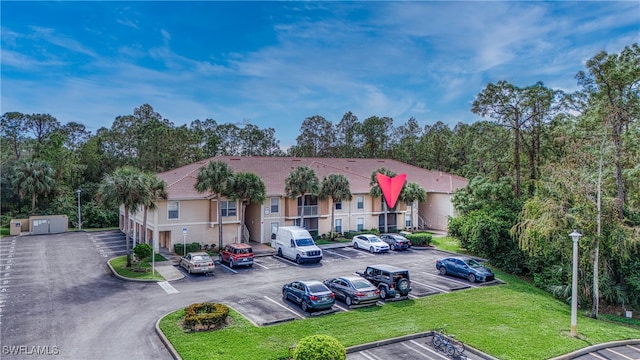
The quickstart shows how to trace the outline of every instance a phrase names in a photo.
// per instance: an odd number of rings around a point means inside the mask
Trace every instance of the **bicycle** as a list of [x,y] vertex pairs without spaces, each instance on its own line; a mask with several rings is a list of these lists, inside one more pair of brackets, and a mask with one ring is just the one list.
[[464,353],[466,349],[465,344],[455,338],[455,335],[447,335],[446,331],[445,329],[447,325],[442,326],[444,327],[434,329],[432,332],[432,337],[428,344],[438,350],[442,351],[452,358],[456,360],[466,360],[466,355]]

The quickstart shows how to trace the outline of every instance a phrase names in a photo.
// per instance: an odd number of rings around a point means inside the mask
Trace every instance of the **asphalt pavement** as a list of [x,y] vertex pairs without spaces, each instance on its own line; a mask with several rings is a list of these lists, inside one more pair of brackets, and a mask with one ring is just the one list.
[[[258,257],[253,268],[230,269],[223,265],[217,266],[213,276],[188,275],[174,264],[177,257],[155,265],[168,281],[160,282],[140,282],[126,281],[114,275],[106,266],[108,258],[126,254],[126,244],[118,232],[102,232],[96,233],[72,232],[64,234],[10,237],[0,238],[0,338],[2,359],[50,359],[53,354],[58,359],[170,359],[174,358],[154,329],[157,321],[167,313],[196,302],[211,301],[226,303],[241,312],[257,325],[280,322],[309,316],[293,305],[282,301],[280,291],[282,284],[300,277],[321,276],[328,278],[364,269],[366,263],[386,261],[411,268],[416,297],[451,291],[469,283],[438,275],[434,269],[418,271],[443,253],[436,251],[417,251],[379,255],[357,250],[337,244],[325,246],[326,258],[322,264],[301,266],[273,256],[267,252]],[[390,339],[349,349],[349,359],[388,360],[388,354],[403,354],[396,359],[443,358],[425,344],[424,334],[416,334],[408,338]],[[602,345],[563,356],[557,359],[640,359],[640,340]],[[468,350],[473,359],[487,359],[491,357]],[[336,311],[349,311],[343,304],[339,304]],[[232,287],[234,291],[219,291]]]

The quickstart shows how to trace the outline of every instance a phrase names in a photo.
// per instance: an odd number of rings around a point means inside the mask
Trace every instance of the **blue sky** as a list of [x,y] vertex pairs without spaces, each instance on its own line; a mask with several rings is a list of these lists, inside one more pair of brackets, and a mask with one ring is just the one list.
[[640,2],[557,1],[553,2],[526,1],[450,2],[423,1],[407,2],[178,2],[151,1],[131,2],[21,2],[1,1],[1,112],[49,113],[63,123],[82,122],[93,134],[99,127],[110,127],[116,116],[132,114],[134,108],[147,103],[177,126],[209,118],[221,123],[251,123],[261,128],[273,127],[283,148],[295,143],[303,119],[319,114],[335,124],[350,110],[362,121],[372,115],[393,117],[395,127],[414,117],[422,126],[442,121],[453,127],[458,122],[472,123],[479,118],[469,111],[474,98],[490,82],[505,80],[522,87],[542,81],[549,87],[569,91],[578,89],[574,75],[584,68],[584,62],[600,51],[617,52],[640,39]]

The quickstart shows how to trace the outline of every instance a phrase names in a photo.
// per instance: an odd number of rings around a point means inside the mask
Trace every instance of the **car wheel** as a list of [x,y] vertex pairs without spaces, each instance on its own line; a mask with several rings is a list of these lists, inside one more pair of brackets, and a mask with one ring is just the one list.
[[301,259],[300,255],[296,255],[296,262],[297,264],[301,264],[302,263],[302,259]]
[[347,306],[351,306],[352,304],[352,298],[350,296],[346,296],[345,298],[345,302]]
[[471,272],[468,276],[468,280],[473,283],[476,281],[476,276],[472,273]]
[[409,282],[408,280],[403,278],[404,279],[400,279],[397,283],[397,287],[401,294],[405,295],[408,294],[409,290]]
[[303,300],[301,304],[301,307],[303,311],[308,312],[308,304]]
[[355,242],[354,241],[353,246],[356,250],[357,249],[359,248],[358,244],[359,243]]
[[395,249],[396,251],[396,248],[394,244],[392,242],[390,245],[390,250],[394,251]]
[[386,299],[388,294],[387,295],[387,291],[385,287],[383,286],[379,288],[380,292],[380,298],[382,299]]
[[235,266],[235,265],[232,259],[230,259],[229,262],[229,267],[232,268]]
[[374,248],[372,247],[370,247],[369,251],[372,253],[374,253]]
[[447,274],[447,270],[446,270],[445,266],[441,266],[439,269],[439,273],[442,275],[446,275]]
[[219,262],[222,263],[223,263],[223,256],[221,255],[219,255]]
[[278,248],[277,254],[279,257],[283,257],[282,250],[281,248]]
[[282,297],[283,301],[289,300],[288,299],[288,298],[286,290],[283,290],[282,293]]
[[191,268],[192,267],[187,267],[188,273],[191,274],[192,273]]

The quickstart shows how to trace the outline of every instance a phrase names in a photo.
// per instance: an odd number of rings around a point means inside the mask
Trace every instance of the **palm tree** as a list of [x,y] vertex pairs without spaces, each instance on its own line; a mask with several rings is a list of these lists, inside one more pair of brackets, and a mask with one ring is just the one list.
[[286,196],[292,199],[302,197],[302,210],[300,213],[300,225],[304,226],[305,195],[308,194],[317,194],[319,187],[319,181],[313,169],[305,166],[299,166],[286,177],[285,182],[285,192]]
[[51,192],[55,184],[54,175],[54,171],[50,164],[44,161],[25,161],[20,164],[19,167],[15,182],[20,191],[20,196],[31,196],[31,213],[35,214],[38,195],[45,195],[45,196]]
[[331,209],[331,239],[334,239],[334,215],[335,207],[333,204],[345,200],[351,200],[352,196],[348,179],[343,174],[332,174],[327,177],[324,177],[320,186],[319,195],[322,199],[331,197],[333,203]]
[[261,203],[265,200],[266,194],[266,188],[264,182],[254,173],[241,172],[234,175],[229,182],[229,194],[233,200],[240,200],[241,204],[241,212],[240,231],[245,223],[245,214],[246,206],[252,202]]
[[149,190],[144,181],[144,174],[129,165],[115,170],[113,174],[105,175],[99,187],[97,194],[98,201],[105,206],[114,207],[124,206],[125,230],[127,257],[127,267],[131,267],[131,249],[129,237],[130,229],[129,213],[135,213],[140,206],[144,204],[144,199],[148,197]]
[[408,206],[411,206],[411,220],[413,226],[413,203],[416,201],[421,202],[425,202],[427,197],[426,191],[417,184],[412,182],[405,185],[402,190],[400,194],[400,198],[407,203]]
[[[382,190],[379,185],[377,179],[376,174],[380,173],[389,177],[395,177],[396,173],[388,169],[382,167],[372,172],[370,179],[370,185],[371,187],[369,193],[370,196],[375,199],[375,198],[382,197]],[[388,208],[385,201],[383,202],[384,210],[384,231],[388,232],[387,218]]]
[[147,221],[148,209],[153,211],[157,209],[156,201],[161,200],[165,200],[169,197],[166,188],[166,182],[160,179],[154,174],[145,174],[143,179],[149,191],[146,195],[148,196],[143,200],[144,211],[143,220],[143,227],[142,242],[147,243]]
[[222,196],[226,196],[228,193],[228,185],[229,179],[234,175],[228,164],[220,161],[212,162],[211,160],[206,167],[204,166],[200,168],[197,177],[195,188],[199,193],[210,192],[216,199],[218,212],[217,217],[218,221],[219,241],[219,250],[223,247],[222,215],[221,202]]

